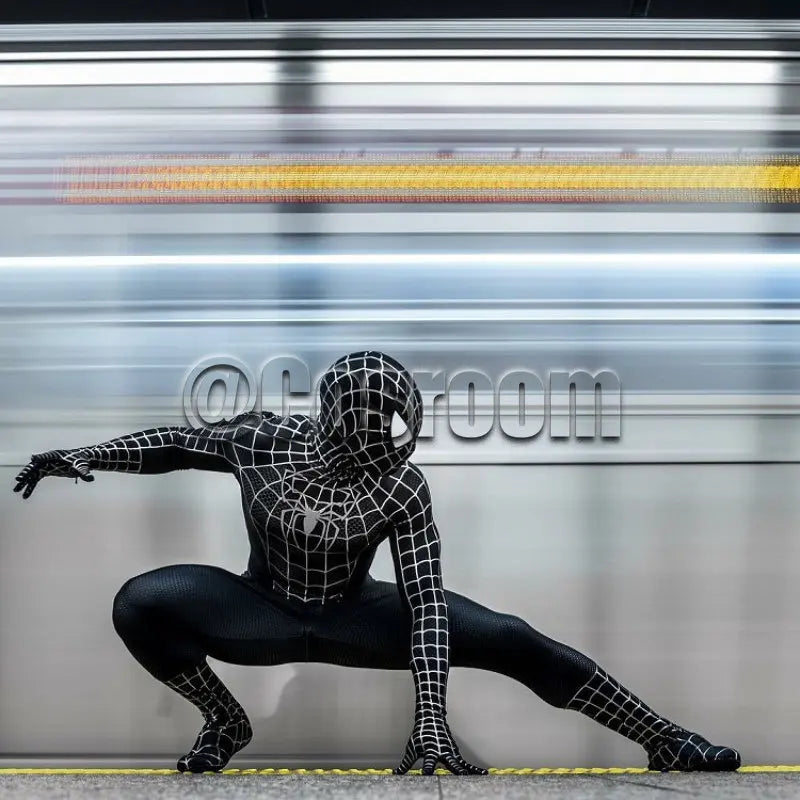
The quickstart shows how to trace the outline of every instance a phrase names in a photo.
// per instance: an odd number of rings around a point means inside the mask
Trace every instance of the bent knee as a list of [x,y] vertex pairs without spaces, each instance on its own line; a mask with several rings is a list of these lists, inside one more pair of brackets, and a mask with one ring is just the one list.
[[115,630],[124,638],[128,634],[149,624],[159,609],[160,604],[158,587],[159,583],[155,576],[159,571],[145,573],[132,578],[125,582],[114,597],[112,611],[112,620]]
[[114,599],[112,617],[115,628],[124,638],[124,632],[138,630],[144,625],[184,624],[190,612],[203,598],[207,598],[215,583],[215,578],[222,570],[201,565],[174,565],[159,568],[129,579],[121,588]]

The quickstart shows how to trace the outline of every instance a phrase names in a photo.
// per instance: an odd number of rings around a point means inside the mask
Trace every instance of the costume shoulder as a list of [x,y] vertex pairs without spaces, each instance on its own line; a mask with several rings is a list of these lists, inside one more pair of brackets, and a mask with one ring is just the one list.
[[280,416],[270,412],[249,412],[208,426],[213,435],[236,444],[259,449],[269,446],[269,442],[274,439],[289,440],[303,439],[307,434],[311,423],[308,417],[302,415]]
[[309,417],[305,415],[292,415],[283,417],[265,412],[264,417],[269,417],[268,425],[276,438],[287,439],[302,439],[306,437],[310,429],[312,423]]
[[207,425],[206,428],[210,437],[230,441],[237,441],[242,437],[251,436],[261,430],[267,422],[267,418],[275,415],[253,412],[247,412],[238,415],[228,420],[224,419]]
[[411,507],[424,506],[429,502],[429,491],[426,479],[420,467],[407,461],[396,470],[382,479],[382,486],[387,492],[390,502],[390,509],[399,510],[403,509],[407,510]]
[[419,466],[410,462],[405,462],[397,469],[383,478],[386,483],[386,488],[390,488],[401,485],[410,489],[415,490],[421,486],[426,484],[426,480],[424,474]]

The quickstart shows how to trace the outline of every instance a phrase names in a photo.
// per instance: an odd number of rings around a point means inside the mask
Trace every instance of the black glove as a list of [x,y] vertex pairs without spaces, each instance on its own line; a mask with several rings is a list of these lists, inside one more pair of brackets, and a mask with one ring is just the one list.
[[406,774],[419,758],[423,758],[422,775],[433,775],[438,761],[440,762],[451,772],[458,775],[486,775],[489,771],[467,763],[462,757],[446,722],[445,715],[440,712],[428,711],[416,715],[415,725],[408,743],[403,760],[398,768],[394,770],[394,774]]
[[94,481],[94,476],[90,475],[90,465],[87,451],[81,450],[56,450],[38,454],[32,455],[29,463],[16,477],[15,492],[23,491],[23,498],[27,499],[31,495],[39,481],[44,477],[50,476],[74,478],[89,482]]

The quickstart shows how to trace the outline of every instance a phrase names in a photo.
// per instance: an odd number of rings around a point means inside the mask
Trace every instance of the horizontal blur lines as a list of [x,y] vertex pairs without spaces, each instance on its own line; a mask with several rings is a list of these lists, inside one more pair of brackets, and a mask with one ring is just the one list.
[[624,153],[566,152],[555,158],[520,151],[448,152],[309,152],[221,156],[160,156],[80,157],[69,160],[55,177],[53,187],[58,201],[71,204],[252,203],[744,203],[793,204],[800,202],[800,154],[791,153],[766,155],[729,153],[686,155]]

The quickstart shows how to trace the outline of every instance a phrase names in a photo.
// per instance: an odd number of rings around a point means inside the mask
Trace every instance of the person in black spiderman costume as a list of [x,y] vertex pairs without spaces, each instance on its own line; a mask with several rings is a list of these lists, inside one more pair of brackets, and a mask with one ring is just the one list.
[[[658,715],[586,656],[539,633],[520,618],[486,609],[466,597],[444,590],[440,570],[440,539],[433,517],[429,489],[421,469],[409,462],[422,422],[423,402],[411,375],[395,359],[376,351],[353,353],[337,360],[321,379],[319,417],[249,413],[201,428],[165,427],[127,435],[96,446],[36,454],[17,477],[15,489],[27,499],[43,476],[60,476],[91,481],[94,470],[155,474],[191,468],[230,473],[238,480],[251,550],[247,571],[240,576],[212,566],[180,565],[161,568],[128,580],[114,599],[113,625],[132,654],[146,670],[194,704],[205,720],[193,748],[176,763],[181,772],[219,771],[251,740],[252,730],[245,711],[206,662],[207,657],[242,665],[320,662],[355,667],[401,670],[410,666],[417,694],[413,728],[397,774],[404,774],[422,758],[422,774],[432,774],[438,764],[459,775],[487,774],[462,758],[447,723],[446,688],[451,665],[490,670],[518,680],[551,705],[578,711],[645,747],[650,770],[729,771],[741,766],[736,750],[715,745]],[[374,580],[368,573],[378,546],[388,538],[396,568],[397,584]],[[396,416],[407,426],[403,438],[391,437]]]

